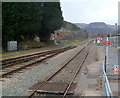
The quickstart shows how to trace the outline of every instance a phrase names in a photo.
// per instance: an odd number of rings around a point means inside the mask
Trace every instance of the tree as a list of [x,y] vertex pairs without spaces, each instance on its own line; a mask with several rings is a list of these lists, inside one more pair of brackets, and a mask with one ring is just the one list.
[[2,40],[3,44],[2,43],[3,47],[7,47],[6,46],[7,41],[12,40],[22,41],[21,40],[21,39],[24,40],[21,38],[28,39],[33,38],[33,37],[38,34],[36,33],[39,32],[41,29],[41,22],[42,18],[41,9],[39,5],[39,3],[25,2],[3,2],[2,7],[3,8],[2,13],[2,21],[3,19],[2,25],[3,29],[2,30],[3,42]]
[[21,15],[21,17],[20,17],[22,21],[21,22],[20,28],[22,29],[18,30],[21,32],[19,34],[23,36],[25,39],[29,39],[34,38],[41,29],[42,14],[41,12],[42,12],[40,8],[39,4],[34,2],[34,3],[29,2],[25,2],[23,3],[19,3],[21,4],[17,3],[17,6],[19,6],[18,9],[20,11]]
[[61,27],[63,23],[63,19],[61,10],[60,3],[58,2],[43,2],[41,7],[43,12],[42,14],[43,18],[41,32],[40,30],[39,36],[41,40],[41,41],[48,42],[50,38],[51,33],[58,29],[60,29],[60,27]]
[[19,19],[19,17],[16,17],[18,12],[16,9],[16,8],[15,4],[6,2],[5,4],[5,1],[2,5],[2,10],[3,8],[2,13],[2,38],[3,36],[2,40],[3,39],[2,43],[3,47],[6,47],[7,41],[12,40],[13,40],[13,37],[17,35],[17,34],[16,30],[19,24],[17,23]]
[[[32,39],[36,36],[39,36],[41,40],[42,41],[46,42],[49,41],[51,33],[55,30],[59,29],[62,25],[63,19],[61,10],[59,2],[43,2],[45,3],[37,2],[3,2],[2,7],[2,35],[3,39],[2,44],[5,49],[7,41],[13,40],[22,41],[28,39]],[[43,4],[43,6],[40,5]]]

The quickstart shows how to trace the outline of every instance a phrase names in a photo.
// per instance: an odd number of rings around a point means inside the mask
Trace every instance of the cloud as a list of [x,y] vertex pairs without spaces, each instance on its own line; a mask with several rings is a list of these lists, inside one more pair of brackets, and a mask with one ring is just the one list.
[[[67,1],[65,2],[61,2],[62,9],[63,13],[64,19],[71,22],[84,22],[89,23],[93,21],[95,22],[96,21],[102,21],[112,24],[114,24],[114,22],[117,22],[118,12],[118,0],[90,0],[92,1],[88,0],[74,0],[74,3],[73,0],[64,0],[65,1]],[[68,1],[72,1],[71,2],[67,2]],[[90,2],[93,1],[95,2]],[[62,1],[63,1],[63,0],[60,0]]]
[[106,3],[112,2],[116,2],[117,1],[118,2],[120,0],[60,0],[60,2],[79,2],[84,3],[88,2],[86,3],[91,2],[101,3],[102,2],[103,3],[108,2]]

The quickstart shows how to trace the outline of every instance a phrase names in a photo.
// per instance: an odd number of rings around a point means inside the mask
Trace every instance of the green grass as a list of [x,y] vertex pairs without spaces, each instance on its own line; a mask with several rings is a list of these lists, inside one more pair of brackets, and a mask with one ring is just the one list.
[[74,45],[83,44],[83,41],[80,41],[77,40],[73,41],[65,45]]

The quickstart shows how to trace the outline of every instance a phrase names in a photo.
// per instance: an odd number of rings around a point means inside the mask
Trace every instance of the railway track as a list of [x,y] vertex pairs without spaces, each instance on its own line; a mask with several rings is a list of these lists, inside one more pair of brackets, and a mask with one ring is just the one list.
[[39,53],[32,54],[18,57],[14,58],[12,58],[8,60],[3,61],[3,65],[0,69],[2,69],[2,71],[0,76],[3,78],[8,76],[16,72],[22,71],[21,70],[36,64],[48,58],[50,58],[65,51],[75,48],[77,46],[70,46],[68,47],[62,48],[54,50],[48,51],[43,52]]
[[[46,86],[48,82],[53,81],[56,76],[59,75],[67,66],[69,68],[71,66],[74,68],[76,66],[69,65],[69,64],[74,61],[77,57],[81,55],[82,58],[81,59],[79,63],[76,68],[76,69],[73,73],[75,74],[71,75],[70,80],[68,83],[68,85],[66,87],[62,96],[62,98],[66,98],[67,95],[69,90],[70,90],[71,87],[76,77],[80,71],[82,67],[82,66],[84,63],[89,53],[89,50],[90,46],[88,46],[88,44],[85,46],[75,55],[68,61],[60,68],[53,74],[45,80],[43,82],[39,82],[38,81],[37,86],[34,87],[28,96],[28,98],[32,98],[37,92],[40,88],[44,88],[44,86]],[[56,77],[59,78],[58,80],[58,82],[61,82],[59,80],[60,79],[63,79],[60,77]]]
[[45,56],[43,55],[48,54],[53,52],[60,51],[62,49],[66,49],[73,48],[76,46],[71,46],[67,47],[54,50],[46,51],[38,53],[31,54],[18,57],[14,57],[9,59],[4,60],[0,62],[2,65],[2,69],[4,68],[3,65],[4,66],[10,65],[14,63],[17,64],[21,62],[19,61],[26,61],[33,58],[33,59],[38,56]]

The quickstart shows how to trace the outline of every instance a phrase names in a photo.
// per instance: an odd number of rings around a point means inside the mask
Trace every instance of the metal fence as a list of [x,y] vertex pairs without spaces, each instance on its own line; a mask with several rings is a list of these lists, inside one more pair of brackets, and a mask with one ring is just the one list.
[[112,44],[111,45],[111,46],[116,47],[120,47],[120,35],[116,36],[114,36],[110,37],[110,40]]
[[103,61],[103,66],[102,70],[103,74],[102,80],[102,84],[103,96],[105,96],[107,98],[113,98],[113,96],[110,86],[107,75],[106,76],[105,67],[105,63]]

